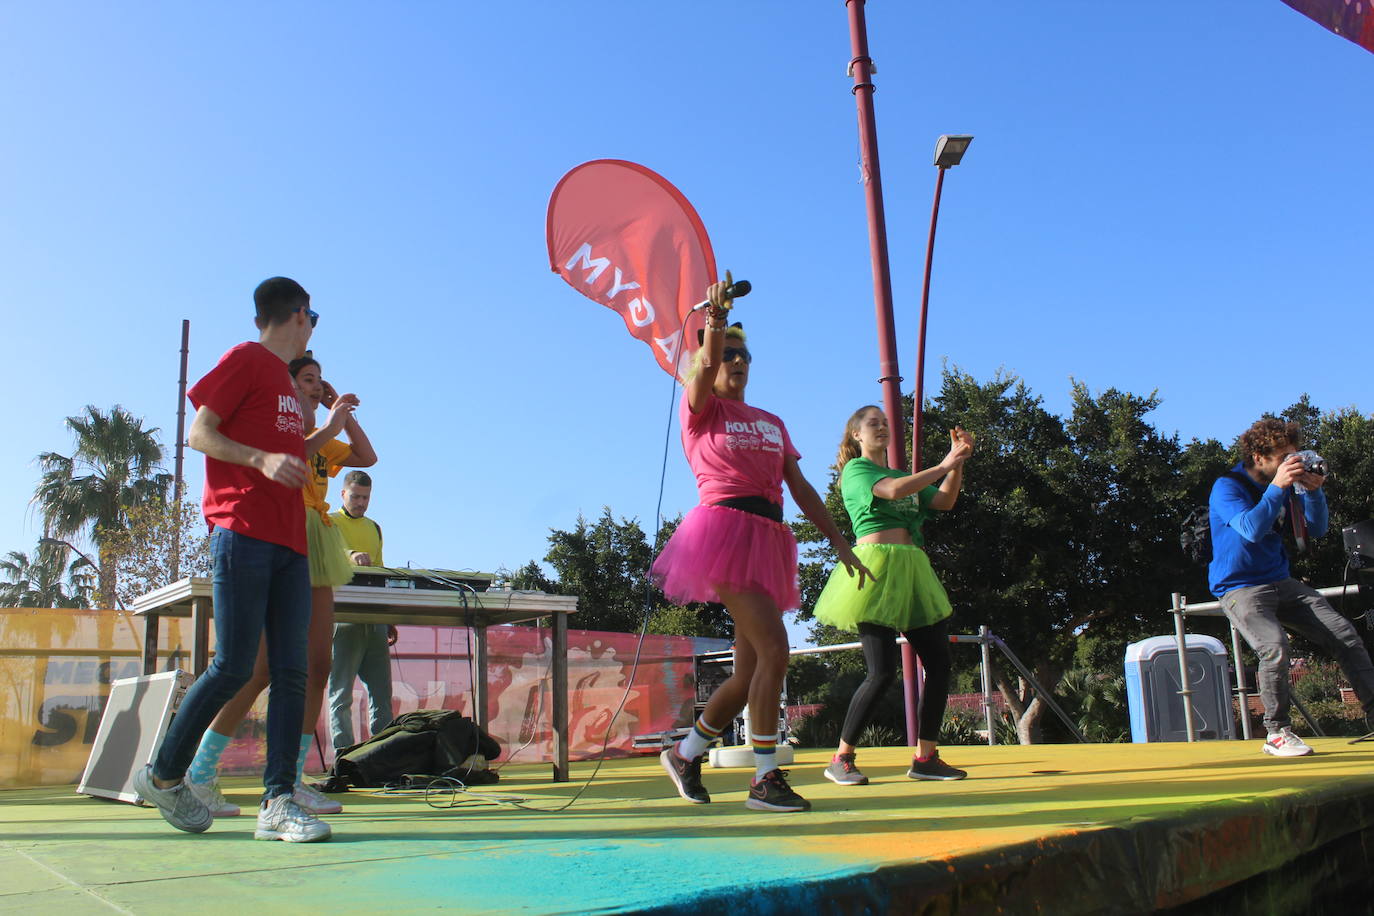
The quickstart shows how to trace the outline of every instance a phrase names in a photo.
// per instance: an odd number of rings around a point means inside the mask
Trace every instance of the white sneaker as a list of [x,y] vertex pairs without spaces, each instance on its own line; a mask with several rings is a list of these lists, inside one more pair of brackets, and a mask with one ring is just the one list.
[[341,804],[302,782],[297,782],[292,797],[295,803],[307,812],[314,815],[335,814],[342,812],[343,808]]
[[333,833],[328,824],[301,808],[290,795],[282,794],[263,802],[260,807],[254,837],[260,840],[282,840],[288,842],[310,842],[328,839]]
[[197,783],[188,777],[185,781],[191,792],[197,799],[209,809],[214,819],[239,816],[241,812],[240,807],[227,801],[220,790],[218,780],[205,784]]
[[1313,753],[1313,749],[1308,745],[1287,726],[1278,731],[1269,734],[1263,748],[1264,752],[1271,755],[1282,757],[1296,757],[1309,755]]
[[136,792],[142,799],[155,805],[168,823],[180,830],[193,833],[205,832],[212,823],[211,813],[206,807],[187,787],[188,783],[185,779],[171,787],[158,788],[153,780],[151,763],[136,771],[133,778],[133,784]]

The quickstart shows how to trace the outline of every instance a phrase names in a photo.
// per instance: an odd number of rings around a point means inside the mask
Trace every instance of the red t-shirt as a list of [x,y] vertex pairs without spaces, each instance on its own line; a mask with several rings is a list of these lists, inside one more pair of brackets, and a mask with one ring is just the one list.
[[[271,453],[286,453],[305,459],[303,416],[286,363],[258,342],[244,342],[227,351],[218,364],[187,393],[195,408],[206,407],[222,418],[218,431],[235,442]],[[208,522],[246,536],[287,547],[303,555],[307,554],[304,505],[300,490],[271,481],[257,469],[230,463],[207,456],[203,511]]]

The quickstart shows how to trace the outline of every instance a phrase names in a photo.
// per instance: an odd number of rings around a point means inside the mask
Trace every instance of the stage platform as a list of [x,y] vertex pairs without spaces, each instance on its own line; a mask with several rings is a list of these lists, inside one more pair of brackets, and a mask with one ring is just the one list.
[[[253,816],[220,820],[203,836],[176,833],[151,810],[74,795],[72,786],[0,791],[0,912],[59,914],[143,914],[406,913],[437,910],[490,914],[651,913],[1015,913],[1090,914],[1128,912],[1367,912],[1374,897],[1374,745],[1318,738],[1314,757],[1281,761],[1260,753],[1260,741],[1181,744],[946,748],[947,760],[970,771],[965,781],[946,783],[908,781],[903,749],[864,750],[859,759],[871,785],[841,789],[822,778],[826,752],[801,751],[791,783],[815,804],[809,814],[765,814],[744,808],[745,770],[706,770],[712,805],[692,806],[676,798],[653,758],[608,761],[580,802],[564,813],[519,810],[475,800],[439,811],[418,798],[348,793],[331,842],[298,845],[252,841]],[[568,783],[550,783],[547,765],[509,766],[493,792],[550,808],[570,798],[593,770],[581,762]],[[225,787],[228,797],[251,813],[259,788],[237,779]]]

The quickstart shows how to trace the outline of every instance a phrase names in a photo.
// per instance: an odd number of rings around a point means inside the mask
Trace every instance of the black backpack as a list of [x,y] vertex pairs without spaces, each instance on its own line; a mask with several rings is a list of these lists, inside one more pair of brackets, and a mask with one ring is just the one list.
[[465,765],[474,754],[491,761],[501,753],[500,745],[475,723],[456,710],[417,710],[398,717],[387,727],[367,741],[339,751],[326,791],[339,791],[343,786],[366,787],[381,787],[412,774],[427,774],[426,778],[439,777],[457,778],[470,785],[497,781],[496,774],[482,767],[473,768]]
[[[1182,549],[1194,565],[1205,566],[1211,563],[1212,557],[1212,546],[1210,524],[1210,504],[1202,504],[1191,510],[1182,523],[1179,538]],[[1243,483],[1255,499],[1256,505],[1262,497],[1262,492],[1248,476],[1234,471],[1227,471],[1223,476],[1231,477]]]

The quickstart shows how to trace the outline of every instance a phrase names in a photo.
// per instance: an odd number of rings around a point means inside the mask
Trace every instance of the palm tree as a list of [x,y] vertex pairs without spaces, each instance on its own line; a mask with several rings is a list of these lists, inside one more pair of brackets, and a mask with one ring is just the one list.
[[[76,448],[71,458],[50,451],[37,456],[42,476],[33,500],[43,517],[45,534],[59,538],[85,536],[103,549],[107,534],[125,529],[129,507],[167,499],[173,477],[159,469],[164,452],[156,437],[157,428],[143,430],[142,421],[117,405],[107,414],[89,404],[83,415],[67,418],[66,423],[75,436]],[[113,607],[116,586],[114,565],[101,548],[98,596],[101,607]]]
[[0,572],[6,579],[0,583],[0,606],[38,608],[87,608],[94,583],[89,565],[84,558],[75,559],[69,566],[65,564],[65,551],[40,544],[31,558],[22,551],[10,551],[0,562]]

